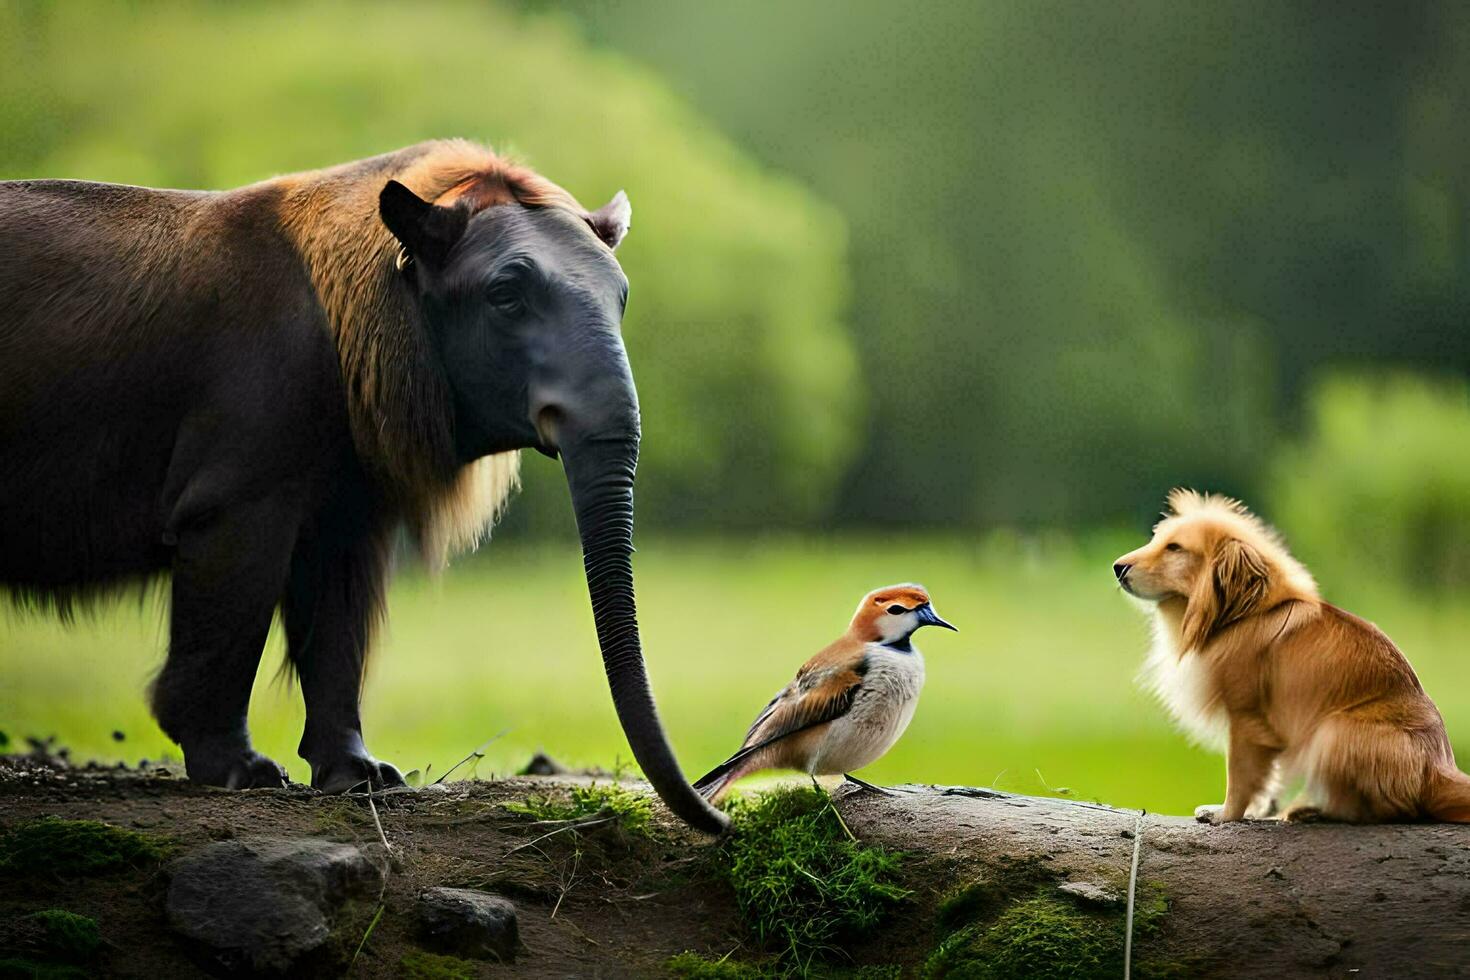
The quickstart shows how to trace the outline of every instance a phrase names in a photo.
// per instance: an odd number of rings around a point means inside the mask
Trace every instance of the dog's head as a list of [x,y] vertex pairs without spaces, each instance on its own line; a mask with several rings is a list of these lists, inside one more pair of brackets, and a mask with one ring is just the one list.
[[1274,532],[1236,500],[1177,488],[1168,497],[1168,509],[1148,544],[1117,559],[1112,568],[1123,590],[1140,599],[1156,603],[1179,598],[1186,602],[1182,625],[1182,650],[1198,649],[1218,631],[1289,596],[1315,598],[1315,587],[1308,572],[1290,556]]

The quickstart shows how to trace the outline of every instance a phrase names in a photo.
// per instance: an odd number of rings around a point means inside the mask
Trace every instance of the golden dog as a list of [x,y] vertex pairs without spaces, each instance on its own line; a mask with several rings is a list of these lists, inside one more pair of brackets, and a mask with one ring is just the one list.
[[1224,806],[1198,808],[1196,816],[1213,824],[1275,814],[1275,797],[1288,782],[1304,780],[1303,796],[1281,816],[1287,820],[1320,818],[1356,822],[1423,819],[1470,823],[1470,777],[1458,771],[1440,714],[1402,653],[1373,625],[1320,599],[1312,575],[1290,555],[1277,535],[1239,503],[1227,498],[1177,489],[1169,495],[1169,509],[1148,544],[1117,559],[1113,570],[1124,591],[1153,605],[1155,641],[1145,668],[1145,678],[1184,729],[1202,742],[1226,749],[1227,788]]

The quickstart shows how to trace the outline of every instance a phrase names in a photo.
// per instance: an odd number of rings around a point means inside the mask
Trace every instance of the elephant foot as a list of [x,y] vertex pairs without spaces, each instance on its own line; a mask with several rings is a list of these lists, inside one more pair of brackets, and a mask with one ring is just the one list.
[[290,782],[285,768],[278,763],[234,739],[208,739],[183,741],[186,771],[190,780],[196,783],[236,790],[260,788],[282,788]]
[[398,770],[391,764],[377,760],[364,753],[338,756],[312,765],[312,786],[326,794],[337,794],[359,792],[368,792],[405,787],[406,783]]

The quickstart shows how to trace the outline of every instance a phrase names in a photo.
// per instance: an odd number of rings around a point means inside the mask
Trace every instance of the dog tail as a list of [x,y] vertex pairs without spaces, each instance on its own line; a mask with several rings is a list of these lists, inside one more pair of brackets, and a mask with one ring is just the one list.
[[1458,823],[1470,823],[1470,776],[1453,767],[1435,768],[1431,775],[1425,803],[1425,809],[1429,817],[1435,821]]

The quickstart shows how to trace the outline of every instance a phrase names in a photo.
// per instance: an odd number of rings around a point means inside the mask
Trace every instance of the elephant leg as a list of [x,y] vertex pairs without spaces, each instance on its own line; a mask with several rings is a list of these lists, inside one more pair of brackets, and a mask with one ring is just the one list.
[[359,703],[368,646],[382,610],[387,573],[388,542],[370,534],[345,545],[327,540],[331,532],[303,545],[294,558],[283,612],[289,655],[301,682],[306,709],[306,722],[298,754],[312,765],[312,786],[328,793],[368,791],[405,785],[396,767],[373,758],[364,746],[359,713]]
[[153,712],[166,734],[181,745],[190,780],[234,789],[285,785],[288,776],[282,766],[252,749],[247,724],[249,699],[273,614],[284,587],[299,520],[296,500],[274,496],[240,504],[231,504],[178,531],[171,590],[170,653],[152,689]]

